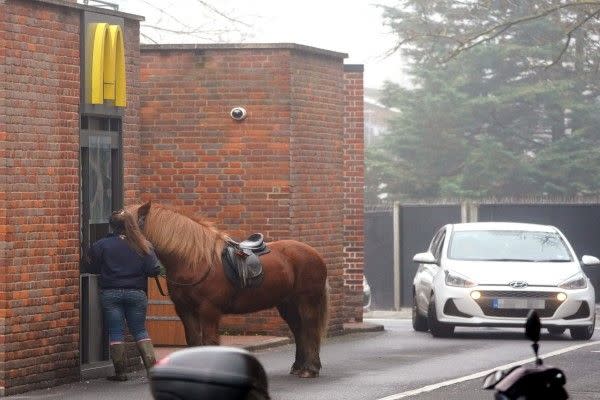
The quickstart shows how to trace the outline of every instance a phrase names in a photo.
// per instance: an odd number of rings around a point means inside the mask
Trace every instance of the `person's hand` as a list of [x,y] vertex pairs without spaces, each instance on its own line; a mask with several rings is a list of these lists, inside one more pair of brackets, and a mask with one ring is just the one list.
[[166,269],[164,265],[159,261],[158,260],[159,272],[159,276],[166,276]]

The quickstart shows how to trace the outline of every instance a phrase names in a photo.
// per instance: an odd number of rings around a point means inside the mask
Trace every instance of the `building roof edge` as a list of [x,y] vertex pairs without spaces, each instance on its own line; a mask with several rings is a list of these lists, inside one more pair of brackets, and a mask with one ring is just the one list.
[[310,46],[293,43],[219,43],[217,44],[141,44],[140,50],[170,51],[177,50],[195,50],[199,51],[208,50],[242,50],[265,49],[289,49],[289,50],[306,52],[341,59],[347,58],[349,54],[327,50]]
[[122,12],[99,7],[81,4],[65,0],[33,0],[39,3],[44,3],[59,6],[85,11],[114,16],[121,17],[127,19],[135,20],[140,21],[144,21],[146,17],[138,15]]

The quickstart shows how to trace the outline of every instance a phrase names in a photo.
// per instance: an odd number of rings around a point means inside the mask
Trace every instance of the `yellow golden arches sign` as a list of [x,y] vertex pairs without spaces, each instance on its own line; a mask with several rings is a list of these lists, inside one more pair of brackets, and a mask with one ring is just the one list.
[[126,77],[125,66],[124,37],[122,29],[119,25],[110,25],[106,23],[96,23],[92,33],[91,54],[91,104],[104,104],[104,100],[113,100],[115,106],[122,107],[126,107]]

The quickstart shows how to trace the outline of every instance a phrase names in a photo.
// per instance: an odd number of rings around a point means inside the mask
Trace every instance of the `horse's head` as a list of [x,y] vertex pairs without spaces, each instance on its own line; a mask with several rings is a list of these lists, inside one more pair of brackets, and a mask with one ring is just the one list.
[[131,206],[126,208],[126,211],[130,213],[134,218],[136,220],[139,227],[142,232],[144,232],[144,228],[146,224],[146,221],[149,215],[151,207],[151,200],[143,204]]

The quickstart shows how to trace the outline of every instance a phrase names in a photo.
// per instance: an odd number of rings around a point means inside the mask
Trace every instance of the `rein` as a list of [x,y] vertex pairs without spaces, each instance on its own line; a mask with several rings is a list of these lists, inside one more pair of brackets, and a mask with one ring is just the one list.
[[[207,278],[213,267],[211,264],[207,271],[196,281],[189,283],[183,283],[171,280],[167,278],[165,273],[164,279],[170,284],[176,286],[185,287],[189,287],[197,285],[203,282]],[[162,296],[168,297],[168,293],[166,294],[164,292],[158,276],[154,276],[159,291]],[[143,217],[138,217],[138,224],[139,228],[142,233],[145,223],[145,216],[141,216]]]
[[[164,277],[167,282],[172,285],[177,286],[184,287],[189,286],[189,287],[197,285],[201,283],[207,278],[213,267],[212,264],[209,268],[200,279],[194,282],[190,283],[183,283],[171,280],[166,277],[166,274]],[[158,289],[161,295],[167,297],[168,295],[163,290],[160,281],[156,275],[155,280],[157,284],[158,288]]]

